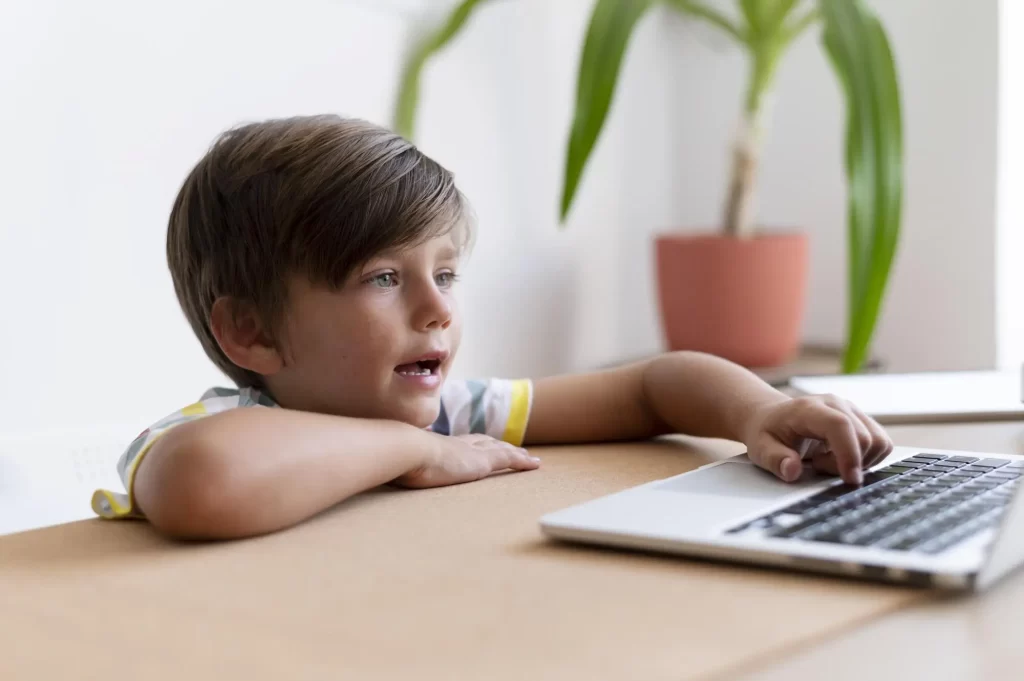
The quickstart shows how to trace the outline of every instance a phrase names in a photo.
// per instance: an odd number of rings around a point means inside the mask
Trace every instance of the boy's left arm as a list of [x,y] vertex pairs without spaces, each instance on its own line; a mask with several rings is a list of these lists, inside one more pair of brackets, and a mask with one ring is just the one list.
[[851,485],[862,482],[862,469],[875,464],[890,453],[893,445],[881,426],[850,403],[832,395],[790,398],[742,367],[714,356],[690,352],[678,352],[599,373],[554,376],[534,382],[533,402],[525,437],[526,445],[641,439],[671,433],[735,440],[746,444],[751,461],[789,482],[798,478],[803,468],[798,450],[806,439],[823,442],[813,457],[815,468],[838,475]]

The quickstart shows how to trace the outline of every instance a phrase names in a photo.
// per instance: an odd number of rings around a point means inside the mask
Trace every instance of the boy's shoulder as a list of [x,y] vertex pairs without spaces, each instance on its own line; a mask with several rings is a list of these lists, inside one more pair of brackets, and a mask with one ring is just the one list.
[[235,388],[213,387],[206,391],[198,401],[177,410],[154,423],[136,436],[122,453],[116,465],[117,472],[125,488],[126,493],[98,489],[92,499],[93,510],[99,515],[106,518],[139,517],[138,512],[134,505],[131,492],[135,471],[156,440],[177,426],[214,414],[242,407],[278,407],[277,403],[267,394],[254,387]]
[[165,416],[153,424],[136,438],[142,438],[155,430],[163,430],[186,421],[240,407],[258,406],[277,407],[277,403],[267,394],[254,387],[236,388],[212,387],[202,394],[199,400],[175,411]]
[[266,393],[254,387],[234,388],[212,387],[203,394],[197,404],[203,404],[214,408],[221,407],[231,408],[243,406],[258,406],[277,407],[277,403]]

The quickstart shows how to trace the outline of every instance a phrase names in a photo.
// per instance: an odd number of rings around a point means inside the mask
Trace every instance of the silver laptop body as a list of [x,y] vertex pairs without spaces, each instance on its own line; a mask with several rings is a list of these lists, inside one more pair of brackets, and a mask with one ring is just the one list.
[[899,447],[884,461],[865,473],[865,484],[857,488],[807,470],[798,483],[782,482],[741,455],[673,477],[648,483],[545,515],[539,522],[544,533],[556,539],[622,548],[661,552],[956,590],[982,590],[1024,562],[1024,504],[1020,500],[1019,477],[1024,474],[1024,456]]

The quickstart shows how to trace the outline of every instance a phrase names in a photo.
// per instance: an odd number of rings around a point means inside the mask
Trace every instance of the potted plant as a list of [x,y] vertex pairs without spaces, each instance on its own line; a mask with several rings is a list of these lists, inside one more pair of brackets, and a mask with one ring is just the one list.
[[[842,367],[847,373],[859,370],[865,362],[879,314],[899,236],[902,198],[902,118],[896,69],[885,30],[862,0],[738,0],[735,19],[700,0],[595,0],[579,64],[574,116],[567,146],[560,218],[564,224],[613,99],[621,63],[636,24],[649,8],[661,2],[715,27],[740,45],[749,58],[750,74],[742,108],[741,131],[732,150],[732,167],[721,231],[700,234],[678,233],[659,235],[654,242],[663,325],[671,348],[705,350],[750,366],[770,366],[786,361],[797,349],[804,305],[807,274],[807,236],[801,232],[769,233],[758,228],[751,210],[763,133],[761,117],[765,95],[771,89],[780,59],[796,38],[812,26],[822,26],[822,42],[846,99],[845,169],[847,181],[848,287],[846,340]],[[460,1],[441,28],[422,39],[407,61],[396,109],[395,128],[411,137],[420,75],[427,60],[456,35],[481,0]]]

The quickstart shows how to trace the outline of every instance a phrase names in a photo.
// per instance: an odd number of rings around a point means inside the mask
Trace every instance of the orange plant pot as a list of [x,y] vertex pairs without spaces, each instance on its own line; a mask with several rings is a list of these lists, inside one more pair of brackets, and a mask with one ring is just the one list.
[[667,234],[656,237],[655,244],[659,300],[663,329],[670,349],[698,351],[714,354],[747,367],[774,367],[789,361],[798,352],[805,306],[808,271],[808,237],[799,233],[773,233],[742,239],[718,235]]

